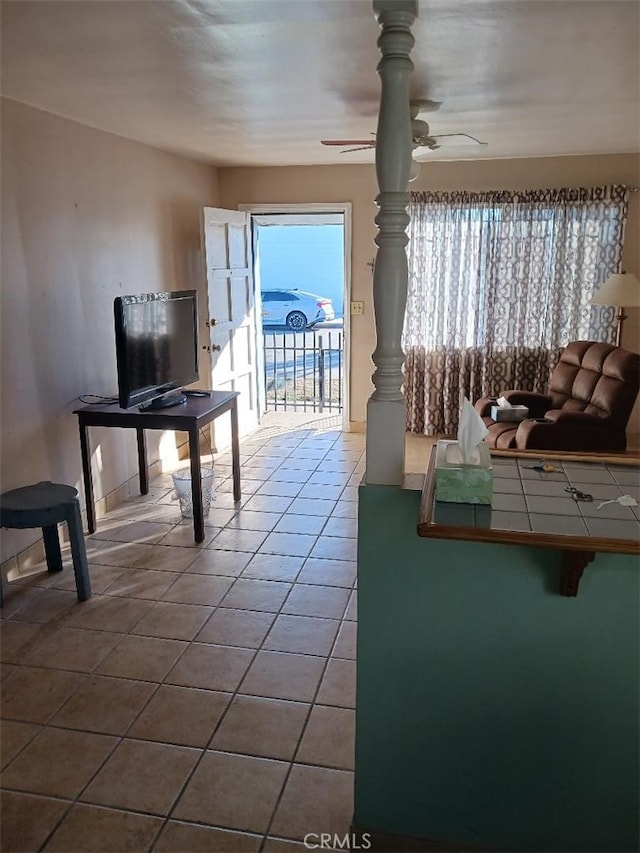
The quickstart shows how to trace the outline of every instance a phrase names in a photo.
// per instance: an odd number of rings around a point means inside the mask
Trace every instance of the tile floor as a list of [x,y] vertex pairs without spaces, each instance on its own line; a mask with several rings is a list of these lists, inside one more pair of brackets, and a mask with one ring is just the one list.
[[149,496],[129,500],[100,521],[98,531],[87,540],[93,598],[78,604],[70,565],[59,575],[38,574],[6,584],[2,622],[2,843],[5,851],[266,851],[305,849],[301,842],[307,832],[348,833],[352,812],[355,684],[357,487],[364,469],[364,436],[314,428],[283,434],[267,430],[242,443],[242,502],[234,506],[229,456],[216,458],[217,495],[208,517],[206,541],[195,547],[191,523],[181,521],[168,474],[154,480]]

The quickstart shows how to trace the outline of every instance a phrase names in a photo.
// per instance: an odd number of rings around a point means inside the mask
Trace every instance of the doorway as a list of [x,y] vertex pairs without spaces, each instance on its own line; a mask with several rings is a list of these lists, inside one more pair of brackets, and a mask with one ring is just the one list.
[[253,253],[257,316],[263,331],[258,330],[259,368],[259,399],[261,412],[300,412],[338,416],[345,430],[349,429],[349,316],[350,294],[350,204],[322,205],[241,207],[251,213]]

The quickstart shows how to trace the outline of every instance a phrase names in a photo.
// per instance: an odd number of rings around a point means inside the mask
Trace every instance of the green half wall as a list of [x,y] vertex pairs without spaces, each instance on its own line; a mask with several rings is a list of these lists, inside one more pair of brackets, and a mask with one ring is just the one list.
[[390,487],[362,486],[359,507],[357,725],[354,823],[362,829],[514,851],[637,851],[639,847],[639,563],[635,557],[601,554],[585,570],[576,599],[558,595],[562,555],[551,549],[418,538],[416,531],[420,492]]

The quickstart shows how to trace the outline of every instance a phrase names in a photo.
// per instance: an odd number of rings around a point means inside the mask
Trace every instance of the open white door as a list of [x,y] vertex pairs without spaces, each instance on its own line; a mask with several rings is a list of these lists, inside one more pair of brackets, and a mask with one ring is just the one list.
[[[211,388],[215,390],[239,390],[238,406],[239,435],[245,435],[258,427],[255,293],[253,283],[249,215],[244,212],[207,207],[203,209],[203,235],[208,301],[207,325],[210,333],[211,363]],[[224,417],[215,423],[215,443],[218,451],[231,445],[230,426]]]

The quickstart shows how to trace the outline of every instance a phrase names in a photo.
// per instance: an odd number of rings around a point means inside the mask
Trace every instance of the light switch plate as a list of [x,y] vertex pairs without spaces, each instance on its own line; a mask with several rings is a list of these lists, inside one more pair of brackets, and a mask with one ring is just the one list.
[[351,315],[363,315],[364,311],[364,301],[352,301],[351,304],[351,312],[350,310]]

